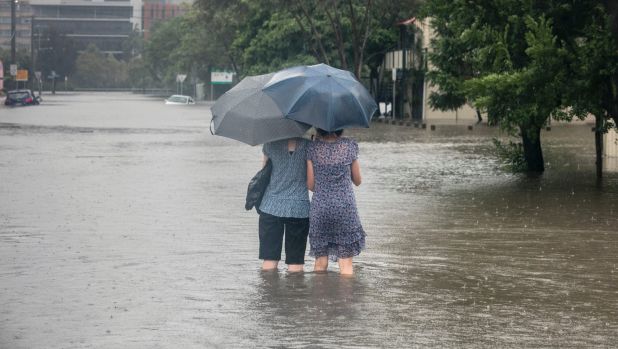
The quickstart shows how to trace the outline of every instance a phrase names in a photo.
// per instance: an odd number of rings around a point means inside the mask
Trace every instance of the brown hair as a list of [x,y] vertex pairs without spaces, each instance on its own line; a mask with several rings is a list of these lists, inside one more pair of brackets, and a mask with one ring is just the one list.
[[335,135],[340,136],[343,134],[343,129],[338,130],[334,131],[327,131],[320,128],[316,128],[318,134],[321,136]]

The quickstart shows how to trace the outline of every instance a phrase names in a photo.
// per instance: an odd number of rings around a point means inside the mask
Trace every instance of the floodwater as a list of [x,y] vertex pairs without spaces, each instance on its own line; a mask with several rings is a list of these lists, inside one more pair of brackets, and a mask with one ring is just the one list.
[[491,138],[501,134],[483,125],[468,131],[464,125],[439,125],[435,131],[375,123],[370,129],[348,133],[359,140],[364,183],[355,193],[367,237],[367,250],[355,259],[356,273],[353,278],[341,278],[333,264],[328,274],[312,274],[310,258],[304,275],[260,272],[257,256],[257,214],[243,209],[247,182],[260,165],[260,149],[209,134],[209,105],[167,106],[159,99],[119,94],[48,94],[40,107],[0,108],[0,348],[264,348],[553,347],[567,348],[614,347],[618,341],[618,173],[607,173],[603,182],[595,181],[591,126],[557,126],[542,135],[548,170],[544,175],[531,177],[505,173],[491,154]]

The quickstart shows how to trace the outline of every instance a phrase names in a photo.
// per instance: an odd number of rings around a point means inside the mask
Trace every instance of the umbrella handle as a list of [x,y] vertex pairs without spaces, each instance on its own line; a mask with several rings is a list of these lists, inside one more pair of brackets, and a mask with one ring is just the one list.
[[212,118],[209,125],[209,128],[211,135],[214,135],[214,133],[212,128],[213,122]]

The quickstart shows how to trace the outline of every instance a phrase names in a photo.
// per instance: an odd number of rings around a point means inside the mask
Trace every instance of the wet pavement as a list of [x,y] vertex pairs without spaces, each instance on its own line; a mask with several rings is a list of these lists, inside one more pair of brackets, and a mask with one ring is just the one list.
[[463,125],[439,125],[436,131],[380,124],[348,134],[359,140],[364,183],[356,192],[361,218],[368,233],[367,250],[355,260],[356,276],[341,279],[334,264],[326,274],[261,273],[257,256],[257,214],[243,209],[247,182],[260,165],[260,148],[210,135],[208,103],[191,106],[165,106],[162,100],[132,95],[98,93],[45,96],[42,106],[0,109],[0,348],[304,348],[511,347],[610,348],[618,343],[618,172],[607,173],[603,183],[594,180],[593,137],[589,126],[558,126],[542,134],[548,169],[544,175],[533,177],[505,173],[491,154],[491,138],[501,134],[482,125],[470,131]]

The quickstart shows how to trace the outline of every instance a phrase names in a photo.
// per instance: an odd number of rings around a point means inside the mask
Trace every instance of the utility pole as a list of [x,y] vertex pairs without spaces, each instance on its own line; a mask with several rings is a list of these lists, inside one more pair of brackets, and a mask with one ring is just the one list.
[[35,69],[35,64],[34,43],[34,16],[31,16],[31,32],[30,41],[31,45],[30,45],[31,67],[29,77],[32,81],[31,88],[34,92],[35,88],[35,73],[34,75]]
[[11,64],[17,64],[16,61],[16,0],[10,0],[11,4]]

